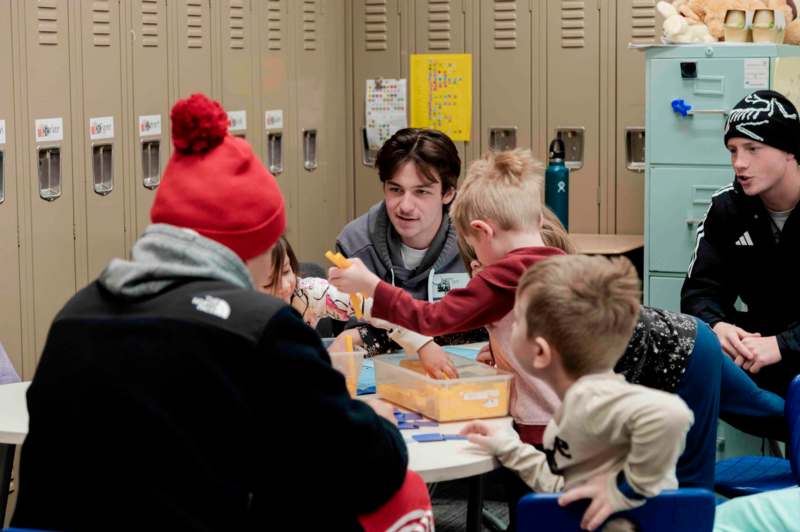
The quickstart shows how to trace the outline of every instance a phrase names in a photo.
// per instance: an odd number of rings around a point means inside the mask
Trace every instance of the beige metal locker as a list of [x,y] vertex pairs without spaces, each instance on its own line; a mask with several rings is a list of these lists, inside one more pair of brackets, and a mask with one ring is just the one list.
[[[479,72],[477,48],[479,40],[474,28],[477,17],[477,5],[474,1],[456,0],[414,0],[414,53],[446,54],[451,53],[473,53],[473,73]],[[480,84],[473,81],[473,99],[472,124],[469,142],[460,141],[456,143],[462,162],[462,178],[469,162],[478,156],[480,144],[478,138],[480,131],[479,120],[480,100],[477,94]]]
[[622,234],[642,234],[644,229],[644,163],[645,59],[643,51],[629,48],[628,43],[646,44],[655,42],[660,25],[656,20],[655,0],[633,0],[629,1],[617,1],[616,78],[616,118],[615,139],[616,143],[615,180],[609,180],[614,189],[611,193],[612,202],[609,211],[616,218],[609,221],[615,232]]
[[19,229],[19,184],[24,182],[18,171],[17,124],[15,113],[13,54],[18,48],[12,40],[12,15],[10,2],[0,2],[0,248],[3,258],[0,262],[0,302],[0,340],[19,374],[23,375],[22,302],[20,278]]
[[170,11],[168,17],[170,36],[170,41],[173,45],[170,54],[171,63],[170,68],[173,78],[171,82],[172,94],[171,101],[174,102],[196,92],[201,92],[213,97],[212,82],[212,70],[211,13],[210,0],[174,0],[166,4]]
[[150,222],[149,212],[162,174],[171,152],[169,117],[170,108],[169,85],[168,36],[168,13],[166,0],[136,0],[122,4],[127,7],[126,54],[130,82],[127,113],[124,118],[127,125],[127,143],[130,165],[128,189],[132,215],[129,245],[139,236]]
[[53,317],[76,289],[76,260],[74,246],[73,132],[67,128],[71,124],[70,105],[70,29],[68,23],[69,0],[22,1],[21,26],[25,48],[21,52],[21,62],[26,68],[21,74],[22,91],[27,98],[25,109],[26,142],[19,148],[26,151],[20,159],[20,168],[26,168],[25,174],[28,178],[29,202],[26,209],[30,228],[30,270],[26,273],[32,277],[32,301],[34,316],[34,352],[37,357],[41,351]]
[[79,262],[85,262],[84,272],[89,274],[79,282],[88,282],[96,277],[113,257],[126,257],[127,252],[126,239],[124,159],[123,150],[128,136],[122,127],[123,91],[120,0],[82,0],[74,5],[76,27],[72,34],[80,38],[79,52],[73,63],[77,71],[75,93],[80,99],[79,108],[74,110],[73,134],[78,190],[76,194],[78,212],[82,213],[78,227],[79,238],[76,242]]
[[298,234],[298,198],[297,193],[296,146],[293,132],[296,127],[292,120],[295,115],[296,98],[293,32],[289,17],[290,0],[259,0],[254,6],[259,24],[259,92],[258,113],[259,127],[263,130],[262,150],[264,163],[277,180],[285,200],[287,220],[287,237],[293,241]]
[[532,3],[528,1],[500,0],[480,1],[480,99],[481,151],[492,150],[500,151],[520,147],[530,147],[534,145],[532,131],[534,113],[533,108],[536,102],[532,89],[534,85],[533,73],[534,35]]
[[252,0],[224,0],[212,3],[212,17],[218,23],[220,31],[216,40],[215,49],[219,54],[219,74],[215,74],[214,78],[219,80],[221,87],[220,101],[227,112],[231,123],[230,130],[231,134],[244,138],[253,146],[254,151],[260,155],[261,133],[260,121],[256,111],[257,97],[255,97],[257,86],[257,58],[258,40],[254,30],[256,26],[252,11]]
[[603,82],[608,80],[602,74],[604,62],[608,59],[608,50],[600,46],[608,29],[601,24],[600,8],[608,5],[600,0],[561,0],[547,2],[548,13],[547,60],[547,143],[558,134],[565,140],[567,165],[570,169],[569,231],[579,233],[600,233],[600,184],[605,172],[601,165],[602,136],[601,112],[605,106],[604,98],[608,98],[608,87]]
[[382,185],[373,166],[375,153],[368,150],[365,139],[365,106],[366,80],[380,78],[409,78],[409,50],[413,41],[413,23],[410,16],[411,6],[408,0],[356,0],[353,6],[352,50],[353,54],[353,143],[355,162],[355,216],[363,214],[375,203],[383,199]]
[[297,147],[295,158],[289,171],[296,174],[298,199],[298,230],[289,234],[299,258],[325,264],[324,252],[330,249],[339,231],[347,221],[347,181],[345,162],[346,138],[342,133],[345,129],[345,73],[342,67],[345,57],[344,32],[345,0],[304,0],[290,3],[291,26],[299,30],[292,35],[296,65],[296,127],[290,127]]

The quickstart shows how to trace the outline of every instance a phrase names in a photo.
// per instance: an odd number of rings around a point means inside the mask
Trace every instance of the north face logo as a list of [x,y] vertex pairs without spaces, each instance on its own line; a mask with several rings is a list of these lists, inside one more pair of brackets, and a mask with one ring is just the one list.
[[213,315],[222,319],[228,319],[231,311],[230,305],[225,300],[209,295],[202,297],[195,297],[192,299],[192,303],[198,311]]
[[751,238],[749,234],[749,232],[745,231],[739,238],[736,243],[735,245],[738,246],[752,246],[754,245]]

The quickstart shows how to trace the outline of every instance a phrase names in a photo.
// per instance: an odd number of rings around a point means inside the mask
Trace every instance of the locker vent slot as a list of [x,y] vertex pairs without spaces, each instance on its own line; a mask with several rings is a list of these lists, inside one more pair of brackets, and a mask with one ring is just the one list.
[[92,5],[92,23],[93,45],[97,47],[106,47],[111,46],[111,21],[110,6],[108,1],[94,1]]
[[59,26],[58,15],[58,4],[57,0],[38,0],[37,7],[37,21],[38,43],[41,45],[58,45]]
[[204,34],[203,2],[199,0],[186,0],[186,27],[187,47],[194,49],[203,49]]
[[282,50],[282,4],[280,0],[269,0],[267,3],[267,50]]
[[386,0],[365,0],[365,45],[366,51],[383,51],[388,49],[388,29],[387,6]]
[[141,39],[143,47],[159,47],[160,24],[158,0],[141,0]]
[[631,43],[644,44],[655,42],[656,36],[656,13],[655,6],[656,0],[633,0],[631,12]]
[[304,50],[316,50],[317,46],[317,31],[316,27],[317,5],[317,0],[304,0],[303,9],[303,46]]
[[495,49],[517,49],[517,3],[513,0],[494,0],[494,45]]
[[562,0],[561,7],[561,36],[562,48],[583,48],[585,45],[585,2],[577,0]]
[[429,0],[428,7],[428,48],[432,50],[449,50],[451,47],[451,17],[450,13],[451,9],[451,0]]
[[245,23],[244,25],[245,12],[243,0],[230,0],[229,5],[229,47],[232,49],[244,49],[246,45]]

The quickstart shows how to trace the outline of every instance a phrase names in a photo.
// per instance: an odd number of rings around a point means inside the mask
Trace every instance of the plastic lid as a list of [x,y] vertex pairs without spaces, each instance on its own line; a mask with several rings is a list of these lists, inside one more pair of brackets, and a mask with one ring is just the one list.
[[563,159],[565,155],[565,149],[563,141],[559,137],[551,141],[549,149],[549,159]]

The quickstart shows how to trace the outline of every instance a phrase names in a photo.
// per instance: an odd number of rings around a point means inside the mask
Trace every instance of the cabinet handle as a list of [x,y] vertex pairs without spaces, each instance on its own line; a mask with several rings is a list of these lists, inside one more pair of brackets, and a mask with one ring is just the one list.
[[703,221],[703,219],[694,218],[690,218],[686,220],[687,225],[690,226],[695,226],[701,224]]

